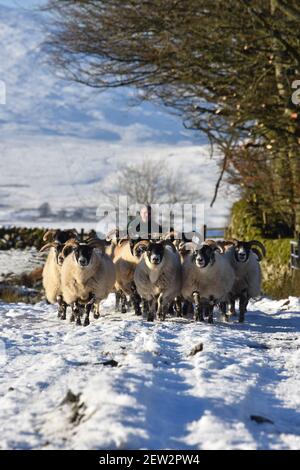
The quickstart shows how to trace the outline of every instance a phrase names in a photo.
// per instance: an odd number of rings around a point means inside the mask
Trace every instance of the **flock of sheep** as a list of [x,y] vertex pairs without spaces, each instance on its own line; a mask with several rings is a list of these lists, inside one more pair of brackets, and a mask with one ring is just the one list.
[[58,318],[66,319],[67,306],[71,307],[71,320],[81,325],[83,316],[84,326],[88,325],[91,311],[95,318],[99,318],[100,302],[113,292],[116,294],[116,308],[125,313],[130,301],[137,316],[143,314],[149,322],[156,319],[164,320],[167,313],[179,316],[187,315],[192,312],[195,320],[204,321],[207,316],[208,323],[213,323],[213,307],[218,306],[225,319],[235,314],[235,302],[239,300],[239,321],[243,322],[249,299],[259,296],[261,292],[261,273],[260,262],[266,252],[261,242],[253,240],[247,242],[238,240],[222,241],[207,240],[200,244],[178,240],[173,232],[154,240],[110,239],[103,240],[93,237],[80,241],[76,231],[49,230],[44,234],[45,244],[40,251],[50,250],[43,270],[43,283],[48,303],[58,303]]

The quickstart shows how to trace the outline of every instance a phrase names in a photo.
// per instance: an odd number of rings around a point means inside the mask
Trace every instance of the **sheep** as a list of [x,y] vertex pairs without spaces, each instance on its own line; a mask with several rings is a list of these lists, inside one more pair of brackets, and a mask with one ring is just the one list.
[[245,242],[237,240],[234,240],[232,246],[226,251],[224,256],[230,261],[235,273],[235,280],[229,295],[230,311],[235,316],[235,301],[239,299],[239,322],[244,322],[245,313],[247,309],[248,301],[252,298],[258,297],[261,293],[261,270],[259,262],[267,254],[264,245],[260,242],[256,240]]
[[75,240],[68,241],[63,250],[65,258],[61,272],[61,284],[64,301],[68,304],[72,306],[72,320],[81,326],[81,307],[85,306],[85,311],[84,326],[90,325],[89,316],[92,309],[95,304],[99,304],[101,300],[105,299],[112,291],[116,280],[115,268],[113,263],[109,256],[105,253],[105,241],[94,238],[81,243]]
[[43,241],[47,242],[39,251],[44,252],[49,249],[50,249],[46,262],[43,269],[43,288],[44,286],[47,301],[52,304],[58,303],[59,306],[58,311],[58,318],[65,320],[66,318],[66,313],[67,305],[63,298],[61,290],[61,268],[64,261],[64,257],[62,252],[65,244],[68,240],[77,237],[77,232],[74,230],[67,230],[63,231],[59,230],[49,230],[44,234]]
[[153,321],[156,315],[158,319],[165,320],[166,308],[169,303],[173,301],[181,292],[182,275],[180,258],[173,244],[168,240],[149,240],[138,243],[135,247],[137,250],[142,242],[145,247],[146,245],[146,250],[143,254],[140,262],[136,267],[134,275],[134,280],[138,293],[144,301],[149,302],[150,308],[148,312],[148,321]]
[[234,279],[234,270],[230,263],[224,256],[221,248],[214,244],[204,242],[199,245],[192,243],[187,243],[185,247],[186,251],[189,251],[189,255],[185,257],[183,264],[183,279],[182,294],[184,298],[195,304],[195,320],[204,321],[204,313],[208,315],[208,322],[213,324],[213,310],[215,305],[219,302],[226,299],[233,285]]
[[134,274],[136,267],[140,261],[142,254],[146,248],[146,241],[142,241],[130,240],[125,238],[120,240],[115,248],[113,260],[116,270],[116,282],[115,286],[116,292],[121,298],[122,307],[121,308],[122,313],[126,313],[126,295],[130,296],[133,302],[135,313],[137,315],[141,315],[140,303],[141,299],[136,290],[136,287],[134,281]]

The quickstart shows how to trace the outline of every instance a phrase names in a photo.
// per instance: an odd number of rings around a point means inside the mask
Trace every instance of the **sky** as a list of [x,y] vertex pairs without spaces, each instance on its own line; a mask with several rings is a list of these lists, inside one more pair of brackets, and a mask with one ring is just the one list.
[[26,8],[30,7],[35,6],[42,3],[40,0],[0,0],[0,5],[2,5],[14,8]]

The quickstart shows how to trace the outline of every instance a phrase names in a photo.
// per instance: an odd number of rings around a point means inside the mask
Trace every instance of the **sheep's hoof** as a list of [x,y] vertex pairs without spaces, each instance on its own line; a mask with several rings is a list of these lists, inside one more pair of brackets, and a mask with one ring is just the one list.
[[230,320],[230,315],[226,314],[224,316],[224,321],[228,323]]
[[70,318],[70,322],[74,322],[75,320],[75,316],[73,313]]
[[94,319],[99,319],[100,318],[100,314],[98,313],[94,313],[93,315]]
[[154,316],[153,315],[148,315],[147,320],[147,321],[152,322],[154,321]]
[[214,322],[213,318],[211,317],[208,318],[208,323],[211,324],[215,323]]
[[88,326],[90,323],[89,318],[86,317],[84,320],[84,326]]
[[202,316],[195,316],[194,319],[195,322],[204,322],[204,317]]
[[76,325],[81,326],[82,324],[80,317],[77,317],[76,321]]
[[121,313],[123,314],[127,313],[127,311],[126,307],[122,307],[121,309]]

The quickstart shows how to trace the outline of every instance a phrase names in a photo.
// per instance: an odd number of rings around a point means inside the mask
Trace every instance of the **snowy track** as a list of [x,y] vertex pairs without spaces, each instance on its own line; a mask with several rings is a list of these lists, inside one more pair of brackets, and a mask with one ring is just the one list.
[[[55,315],[55,309],[42,303],[35,306],[0,304],[0,419],[1,425],[0,448],[19,449],[40,448],[94,449],[113,448],[130,449],[267,449],[300,448],[300,301],[291,297],[289,304],[264,299],[251,305],[245,324],[215,322],[215,325],[197,324],[187,320],[170,320],[163,323],[148,323],[130,313],[125,315],[113,313],[113,297],[104,304],[102,318],[86,328],[59,321]],[[203,351],[190,355],[192,347],[203,343]],[[262,418],[271,422],[257,423]]]

